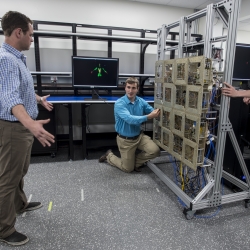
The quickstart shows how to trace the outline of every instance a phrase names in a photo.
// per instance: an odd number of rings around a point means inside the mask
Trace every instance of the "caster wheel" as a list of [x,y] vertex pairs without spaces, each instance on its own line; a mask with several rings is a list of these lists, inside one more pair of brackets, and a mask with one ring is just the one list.
[[185,217],[186,217],[187,220],[191,220],[194,216],[194,214],[188,213],[187,213]]
[[184,208],[183,213],[188,221],[189,220],[190,220],[194,217],[195,211],[193,211],[187,208]]

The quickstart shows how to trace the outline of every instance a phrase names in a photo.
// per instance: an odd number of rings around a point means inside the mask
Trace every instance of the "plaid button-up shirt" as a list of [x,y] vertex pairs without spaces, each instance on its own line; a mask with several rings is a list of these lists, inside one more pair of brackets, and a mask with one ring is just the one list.
[[13,107],[19,104],[23,105],[25,109],[32,119],[36,119],[38,114],[38,110],[36,98],[34,88],[33,79],[31,75],[29,70],[26,65],[26,57],[20,52],[8,44],[7,43],[3,43],[0,49],[0,120],[16,121],[17,119],[12,113],[11,111]]

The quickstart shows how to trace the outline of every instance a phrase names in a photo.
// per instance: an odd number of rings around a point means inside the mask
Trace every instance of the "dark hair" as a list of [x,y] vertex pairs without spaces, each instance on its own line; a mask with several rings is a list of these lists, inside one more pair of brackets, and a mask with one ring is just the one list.
[[133,77],[129,77],[126,81],[125,83],[125,87],[127,84],[132,84],[136,83],[138,89],[139,85],[139,82],[137,78]]
[[11,36],[12,32],[17,28],[21,28],[24,34],[29,30],[29,24],[30,24],[34,23],[28,17],[23,14],[16,11],[9,11],[2,17],[1,24],[2,28],[5,36]]

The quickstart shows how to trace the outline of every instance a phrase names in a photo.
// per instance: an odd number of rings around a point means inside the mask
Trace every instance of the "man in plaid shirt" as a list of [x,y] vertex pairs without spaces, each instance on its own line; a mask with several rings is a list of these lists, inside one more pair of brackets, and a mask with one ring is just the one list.
[[43,206],[40,202],[32,202],[28,203],[23,189],[24,183],[23,179],[28,170],[31,152],[34,136],[38,139],[43,146],[50,146],[54,141],[54,136],[46,131],[42,126],[50,121],[48,120],[36,120],[38,113],[37,103],[41,104],[49,111],[53,110],[53,105],[46,100],[48,96],[40,97],[35,93],[34,88],[33,79],[26,65],[26,58],[20,51],[29,50],[30,46],[33,41],[33,34],[32,21],[27,17],[19,12],[9,11],[3,17],[1,21],[3,32],[4,32],[5,40],[0,49],[0,241],[14,246],[23,245],[29,241],[28,237],[20,233],[15,230],[16,213],[20,213],[37,209]]

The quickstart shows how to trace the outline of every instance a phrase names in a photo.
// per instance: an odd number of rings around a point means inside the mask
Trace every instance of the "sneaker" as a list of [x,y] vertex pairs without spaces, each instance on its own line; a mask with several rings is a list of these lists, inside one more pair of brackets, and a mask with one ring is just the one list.
[[113,152],[112,151],[110,148],[109,150],[107,150],[105,154],[100,157],[99,160],[100,163],[106,161],[107,159],[108,154]]
[[1,241],[13,246],[18,246],[26,244],[29,240],[29,238],[23,234],[20,233],[16,231],[9,236],[3,239],[0,239],[0,241]]
[[19,212],[19,213],[23,213],[28,211],[32,211],[40,208],[43,206],[41,202],[30,202],[27,207]]

